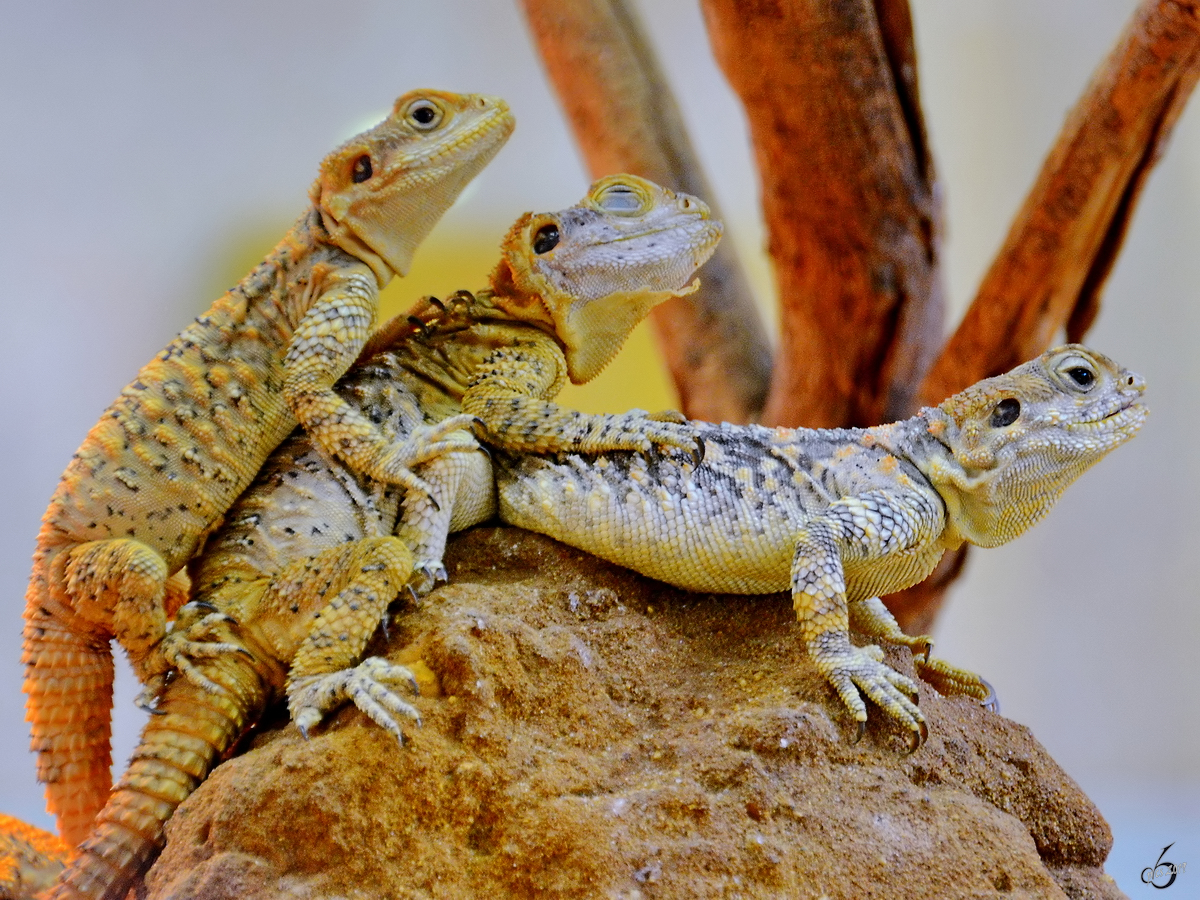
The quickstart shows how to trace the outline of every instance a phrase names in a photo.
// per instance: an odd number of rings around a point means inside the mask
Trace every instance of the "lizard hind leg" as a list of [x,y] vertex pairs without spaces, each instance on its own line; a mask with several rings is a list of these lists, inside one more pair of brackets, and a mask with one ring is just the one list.
[[110,639],[114,636],[125,649],[140,681],[152,681],[166,668],[158,649],[166,625],[167,564],[157,552],[139,541],[120,539],[81,543],[38,557],[26,601],[23,660],[26,669],[27,719],[32,725],[32,748],[38,755],[38,777],[46,786],[47,807],[56,817],[60,834],[73,846],[84,838],[111,791],[110,713],[112,705],[113,663]]
[[942,695],[965,694],[984,702],[990,701],[994,694],[987,682],[971,671],[954,666],[940,659],[931,657],[933,641],[929,635],[911,636],[904,633],[890,612],[879,598],[869,598],[849,604],[850,624],[854,629],[872,637],[908,647],[918,654],[913,661],[917,675]]
[[51,568],[51,594],[63,594],[74,612],[101,633],[111,634],[125,650],[139,680],[144,683],[169,667],[161,655],[161,642],[167,630],[167,601],[176,597],[175,585],[168,581],[169,572],[166,561],[150,546],[134,539],[124,538],[87,542],[73,547],[56,558]]
[[339,705],[350,700],[381,726],[402,741],[402,733],[395,717],[404,716],[420,721],[417,710],[390,690],[395,684],[416,685],[415,677],[408,669],[374,657],[357,664],[367,643],[412,572],[412,554],[399,538],[388,536],[362,539],[333,549],[284,572],[273,581],[264,602],[277,604],[278,612],[291,610],[290,631],[298,646],[294,654],[286,689],[291,718],[305,733]]

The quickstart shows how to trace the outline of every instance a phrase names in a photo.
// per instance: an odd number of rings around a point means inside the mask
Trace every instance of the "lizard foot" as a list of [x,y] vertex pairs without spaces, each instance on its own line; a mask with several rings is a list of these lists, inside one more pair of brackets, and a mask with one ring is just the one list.
[[912,751],[920,746],[928,736],[923,715],[912,698],[918,694],[917,685],[910,679],[883,663],[883,653],[878,646],[869,645],[864,647],[856,647],[819,660],[819,666],[861,728],[867,717],[866,707],[859,692],[860,689],[889,716],[909,731]]
[[450,453],[475,452],[481,447],[470,432],[477,419],[467,413],[446,418],[432,425],[425,425],[414,428],[401,444],[390,449],[376,467],[378,479],[390,483],[399,484],[409,491],[414,491],[428,497],[435,509],[439,508],[430,485],[411,471],[412,467],[429,462]]
[[990,685],[975,673],[951,665],[943,660],[935,658],[924,660],[919,656],[913,659],[917,675],[932,686],[942,695],[966,694],[985,704],[995,703],[995,694]]
[[676,410],[664,410],[654,413],[646,413],[645,417],[649,420],[663,422],[668,422],[683,425],[688,423],[687,416]]
[[252,659],[252,654],[233,639],[228,626],[237,623],[231,617],[218,611],[207,612],[212,605],[192,602],[182,607],[171,631],[164,638],[161,644],[161,652],[165,660],[192,683],[212,693],[218,693],[223,690],[217,683],[208,678],[197,664],[202,660],[215,658],[226,653],[240,653]]
[[421,724],[418,710],[397,696],[390,687],[405,683],[416,692],[418,687],[415,677],[409,669],[389,662],[381,657],[369,657],[357,666],[326,674],[302,677],[290,683],[287,690],[289,708],[294,722],[306,738],[310,729],[321,721],[333,708],[349,700],[377,724],[403,743],[403,734],[395,717],[406,716]]

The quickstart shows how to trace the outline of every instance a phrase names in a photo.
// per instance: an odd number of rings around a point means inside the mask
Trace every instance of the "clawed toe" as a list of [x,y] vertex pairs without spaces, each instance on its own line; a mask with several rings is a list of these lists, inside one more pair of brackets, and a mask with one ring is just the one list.
[[986,679],[979,677],[978,679],[987,690],[987,696],[980,700],[979,702],[982,707],[996,714],[1000,714],[1001,710],[1001,705],[998,696],[993,687]]
[[927,740],[928,732],[924,717],[916,703],[917,685],[910,679],[876,659],[878,647],[868,646],[855,648],[848,652],[838,654],[836,662],[826,661],[823,666],[828,673],[827,677],[850,712],[858,722],[859,730],[856,742],[861,738],[866,720],[866,707],[860,694],[864,694],[886,714],[911,734],[909,753],[920,747]]
[[395,718],[402,716],[421,724],[420,714],[417,709],[393,693],[389,686],[401,683],[408,685],[415,693],[419,693],[419,685],[413,673],[405,667],[393,664],[379,657],[371,657],[354,667],[325,675],[304,677],[289,687],[289,706],[292,711],[293,720],[304,736],[334,708],[349,700],[378,725],[403,742],[403,734]]
[[409,590],[414,602],[419,602],[419,598],[427,594],[434,589],[437,585],[448,581],[448,573],[440,560],[426,561],[417,562],[413,568],[413,572],[406,586]]

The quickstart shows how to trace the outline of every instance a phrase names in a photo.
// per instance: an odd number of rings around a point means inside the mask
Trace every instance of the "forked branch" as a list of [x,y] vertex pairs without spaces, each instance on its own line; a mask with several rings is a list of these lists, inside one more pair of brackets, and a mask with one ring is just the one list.
[[[678,106],[628,0],[523,0],[526,15],[545,65],[593,177],[626,171],[699,196],[712,206],[713,196],[688,138]],[[654,324],[684,412],[691,417],[715,421],[745,422],[758,417],[765,398],[771,370],[770,350],[761,318],[730,241],[725,241],[702,271],[702,291],[689,298],[670,301],[654,311]]]

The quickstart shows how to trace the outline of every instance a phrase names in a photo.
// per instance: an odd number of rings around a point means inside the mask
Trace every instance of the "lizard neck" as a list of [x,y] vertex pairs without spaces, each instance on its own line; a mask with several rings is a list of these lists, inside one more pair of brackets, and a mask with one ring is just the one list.
[[396,273],[390,265],[352,230],[336,222],[326,213],[314,206],[301,220],[308,226],[308,232],[311,240],[336,247],[346,254],[360,261],[369,267],[377,280],[380,289],[387,285]]
[[534,269],[522,254],[507,251],[491,276],[491,303],[505,311],[512,320],[534,325],[553,337],[563,350],[570,380],[575,384],[583,384],[597,376],[617,354],[635,327],[656,307],[667,300],[692,294],[699,288],[698,280],[678,290],[653,290],[647,286],[612,291],[599,297],[576,296],[558,288],[546,277]]
[[971,538],[969,528],[965,533],[960,525],[971,520],[963,492],[965,473],[955,458],[951,449],[941,438],[944,428],[939,424],[942,414],[937,409],[923,409],[915,416],[898,422],[862,429],[860,441],[880,445],[894,455],[908,461],[928,480],[929,484],[941,498],[946,511],[946,523],[940,538],[941,545],[947,550],[954,550]]
[[943,540],[947,549],[953,549],[966,542],[985,547],[999,546],[1017,535],[1020,531],[1010,534],[997,526],[996,505],[1002,498],[996,496],[1003,491],[1001,472],[994,468],[974,470],[966,468],[956,455],[950,442],[956,424],[942,409],[934,407],[922,409],[913,419],[907,420],[906,438],[912,447],[910,454],[914,463],[928,479],[942,499],[947,511],[947,522]]

